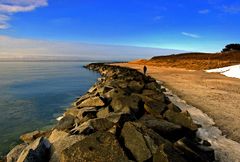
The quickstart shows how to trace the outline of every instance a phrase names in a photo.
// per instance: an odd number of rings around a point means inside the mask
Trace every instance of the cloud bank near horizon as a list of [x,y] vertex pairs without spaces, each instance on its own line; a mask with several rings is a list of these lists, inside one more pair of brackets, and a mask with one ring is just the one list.
[[127,60],[143,58],[150,58],[154,56],[180,53],[185,51],[180,50],[168,49],[155,48],[135,47],[131,46],[109,45],[94,44],[80,43],[76,43],[48,41],[14,38],[6,36],[0,36],[0,60],[35,60],[42,59],[46,60],[51,59],[55,60],[58,59],[64,60],[65,59],[75,60],[73,59],[84,60]]

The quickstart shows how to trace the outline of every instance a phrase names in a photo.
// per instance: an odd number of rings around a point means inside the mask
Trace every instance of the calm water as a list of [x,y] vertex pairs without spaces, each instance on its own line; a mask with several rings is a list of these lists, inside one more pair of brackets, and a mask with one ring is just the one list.
[[4,154],[12,147],[18,143],[18,137],[23,133],[39,129],[46,129],[56,122],[56,117],[60,115],[71,103],[78,96],[86,92],[99,76],[100,75],[83,68],[82,66],[88,63],[76,62],[0,62],[0,156]]

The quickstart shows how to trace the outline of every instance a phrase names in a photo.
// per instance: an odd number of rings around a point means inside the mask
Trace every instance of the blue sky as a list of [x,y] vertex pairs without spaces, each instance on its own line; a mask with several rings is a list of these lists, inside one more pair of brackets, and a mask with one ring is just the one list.
[[69,42],[80,42],[96,44],[122,45],[146,47],[176,49],[191,51],[208,51],[213,52],[220,51],[227,43],[240,43],[240,32],[239,28],[240,24],[240,0],[234,0],[229,1],[225,0],[173,0],[169,1],[165,0],[155,0],[151,1],[141,0],[123,0],[119,1],[107,0],[47,0],[0,0],[0,35],[7,36],[13,38],[21,38],[33,40]]

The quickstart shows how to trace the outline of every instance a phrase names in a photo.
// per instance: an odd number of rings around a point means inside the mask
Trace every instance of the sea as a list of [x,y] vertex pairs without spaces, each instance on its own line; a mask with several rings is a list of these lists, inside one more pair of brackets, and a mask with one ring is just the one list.
[[0,62],[0,157],[3,157],[11,148],[20,143],[19,136],[24,133],[36,130],[47,130],[57,123],[56,118],[60,116],[71,104],[77,97],[84,94],[96,81],[100,75],[97,73],[83,68],[83,65],[90,63],[88,62],[69,62],[71,61],[63,62],[45,61],[31,62]]

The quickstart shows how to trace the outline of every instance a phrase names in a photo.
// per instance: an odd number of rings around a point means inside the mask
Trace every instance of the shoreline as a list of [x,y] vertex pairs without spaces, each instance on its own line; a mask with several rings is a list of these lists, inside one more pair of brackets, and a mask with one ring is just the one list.
[[[196,135],[199,125],[194,124],[191,118],[186,111],[183,111],[173,103],[163,94],[161,86],[151,77],[145,76],[136,70],[125,68],[101,64],[91,64],[86,67],[91,70],[98,71],[103,77],[99,79],[97,83],[75,102],[70,109],[66,110],[63,117],[53,129],[46,132],[36,131],[20,136],[24,143],[15,147],[8,155],[8,159],[15,158],[22,159],[26,159],[33,156],[31,149],[37,158],[42,158],[60,161],[64,159],[67,161],[79,159],[84,160],[84,158],[108,160],[116,157],[135,161],[160,159],[164,157],[169,160],[176,158],[181,161],[189,161],[195,159],[209,161],[213,161],[214,157],[213,150],[208,146],[212,145],[206,140],[200,140]],[[76,153],[76,147],[88,145],[86,141],[92,143],[89,150],[77,150],[78,153],[84,153],[86,156],[73,157],[72,151]],[[94,140],[100,137],[109,141],[114,148],[113,150],[109,149],[105,150],[108,146]],[[103,157],[100,153],[108,152],[114,155]],[[133,143],[135,137],[131,136],[136,133],[138,138],[137,143]],[[158,151],[163,152],[166,156],[159,157]],[[133,146],[141,143],[141,147],[135,147]],[[131,133],[125,130],[131,130]],[[145,150],[140,150],[145,147]]]

